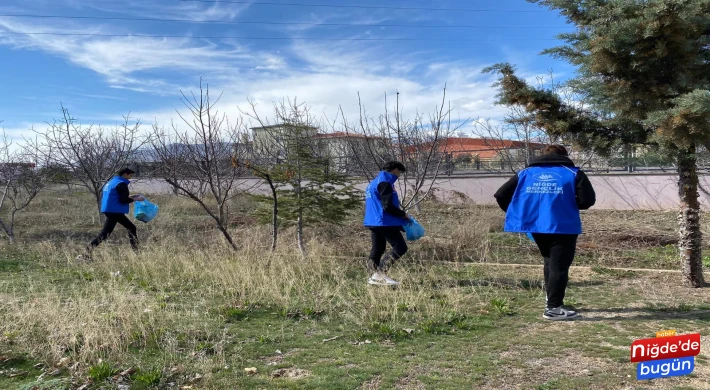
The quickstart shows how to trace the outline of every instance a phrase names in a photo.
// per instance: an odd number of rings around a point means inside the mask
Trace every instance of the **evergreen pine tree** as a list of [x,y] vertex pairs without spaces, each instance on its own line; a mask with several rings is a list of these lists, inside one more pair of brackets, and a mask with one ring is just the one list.
[[[306,253],[303,234],[303,227],[324,224],[342,224],[352,212],[359,209],[362,197],[348,177],[331,169],[332,165],[329,157],[324,151],[322,140],[313,137],[304,126],[289,125],[288,130],[280,135],[284,138],[285,159],[270,169],[271,178],[276,187],[276,194],[278,198],[278,227],[297,226],[298,245],[302,253]],[[271,207],[273,201],[272,196],[256,196],[255,199],[264,205],[255,213],[266,222],[272,218]]]
[[537,125],[582,147],[608,152],[618,145],[638,144],[651,145],[673,157],[678,168],[679,215],[680,237],[679,246],[682,270],[687,284],[696,287],[703,286],[700,219],[700,205],[698,200],[697,151],[710,145],[710,0],[527,0],[560,12],[578,30],[560,36],[567,44],[544,51],[577,66],[578,75],[567,85],[581,97],[584,104],[566,102],[553,91],[532,87],[516,75],[510,64],[500,64],[486,70],[500,73],[500,103],[523,106],[531,114]]

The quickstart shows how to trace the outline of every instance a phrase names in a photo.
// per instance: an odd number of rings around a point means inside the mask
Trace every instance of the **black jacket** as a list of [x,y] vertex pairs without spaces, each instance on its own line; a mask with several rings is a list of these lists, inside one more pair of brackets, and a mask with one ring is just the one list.
[[[577,205],[580,210],[584,210],[588,209],[594,205],[596,201],[596,195],[592,185],[589,179],[585,173],[580,170],[577,173],[575,182],[576,190],[576,197]],[[494,196],[498,204],[503,211],[507,211],[508,207],[511,202],[518,184],[518,176],[517,174],[496,191]],[[529,165],[529,167],[540,166],[558,166],[575,167],[574,163],[567,157],[556,155],[545,155],[535,158]]]
[[401,208],[397,207],[394,203],[393,196],[394,194],[392,186],[389,182],[381,182],[377,187],[378,192],[380,196],[381,205],[382,205],[384,212],[394,216],[406,219],[407,215]]
[[120,183],[115,187],[116,191],[118,194],[119,198],[119,202],[122,204],[129,204],[135,201],[131,198],[128,185],[124,183]]

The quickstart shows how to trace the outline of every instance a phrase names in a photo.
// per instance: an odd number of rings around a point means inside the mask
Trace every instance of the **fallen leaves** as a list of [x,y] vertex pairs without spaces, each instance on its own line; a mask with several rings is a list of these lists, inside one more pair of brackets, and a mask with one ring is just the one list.
[[57,365],[57,367],[63,367],[68,366],[70,362],[70,358],[68,357],[64,357],[60,359]]
[[307,370],[299,369],[286,368],[282,369],[279,369],[272,372],[271,377],[274,378],[301,379],[310,376],[311,376],[311,372]]
[[189,390],[194,388],[194,383],[198,382],[204,378],[205,377],[201,374],[195,374],[195,376],[188,382],[189,384],[184,385],[180,387],[180,390]]
[[129,377],[137,371],[135,368],[131,367],[121,372],[112,378],[116,381],[120,381],[127,377]]

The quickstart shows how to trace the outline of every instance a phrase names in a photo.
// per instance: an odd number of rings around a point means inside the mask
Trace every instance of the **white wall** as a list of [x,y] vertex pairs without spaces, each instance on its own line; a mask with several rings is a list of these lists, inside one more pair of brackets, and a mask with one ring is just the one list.
[[[597,202],[594,208],[599,209],[632,210],[636,209],[651,210],[674,210],[678,208],[679,198],[676,183],[677,179],[675,175],[660,175],[623,174],[619,175],[589,175],[597,195]],[[445,178],[440,180],[437,184],[436,196],[444,202],[459,202],[461,197],[455,194],[463,194],[468,200],[477,204],[496,205],[493,195],[500,186],[508,180],[509,176],[489,176],[491,177]],[[132,193],[158,194],[167,194],[171,193],[169,186],[159,181],[138,181],[132,184]],[[701,192],[700,199],[704,209],[710,209],[710,199]],[[710,176],[700,176],[701,186],[710,190]],[[250,187],[257,183],[255,179],[244,183],[243,188]],[[357,188],[364,189],[367,183],[361,183]]]

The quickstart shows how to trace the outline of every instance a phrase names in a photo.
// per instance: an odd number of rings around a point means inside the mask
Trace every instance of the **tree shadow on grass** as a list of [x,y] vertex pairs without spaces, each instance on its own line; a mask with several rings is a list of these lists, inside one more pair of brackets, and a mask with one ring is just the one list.
[[[473,287],[495,287],[505,289],[518,289],[530,291],[539,290],[543,288],[543,281],[539,279],[524,279],[502,278],[480,278],[478,279],[461,279],[443,280],[432,282],[432,287],[437,288]],[[600,281],[585,281],[585,282],[570,284],[584,287],[604,284],[606,282]]]
[[[68,241],[89,242],[98,234],[102,227],[97,227],[94,232],[57,229],[49,229],[38,232],[28,233],[24,234],[20,233],[22,240],[28,242],[36,242],[53,241],[57,242],[62,241]],[[116,235],[115,231],[112,236]]]
[[696,309],[670,308],[586,308],[580,313],[581,317],[575,321],[593,322],[616,321],[632,321],[655,320],[666,320],[683,319],[710,322],[710,310],[704,309],[700,310]]

